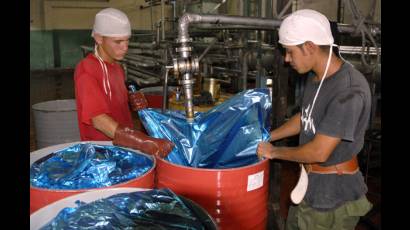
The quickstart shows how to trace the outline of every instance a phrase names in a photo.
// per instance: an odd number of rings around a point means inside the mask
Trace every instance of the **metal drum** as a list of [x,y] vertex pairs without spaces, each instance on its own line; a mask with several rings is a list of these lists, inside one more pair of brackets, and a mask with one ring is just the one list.
[[[43,207],[47,205],[63,198],[85,192],[87,191],[102,190],[109,188],[125,187],[144,188],[150,189],[154,187],[156,161],[155,157],[149,155],[145,155],[153,159],[153,165],[151,169],[141,176],[122,183],[116,184],[112,186],[101,188],[86,189],[72,190],[60,190],[40,188],[30,185],[30,214]],[[74,143],[69,143],[57,145],[46,148],[41,149],[30,153],[30,167],[35,162],[41,158],[50,154],[55,151],[77,144],[85,142],[72,142]],[[86,143],[91,143],[101,145],[112,145],[112,142],[108,141],[91,141]],[[142,154],[141,152],[136,154]]]
[[[53,219],[63,208],[70,207],[76,207],[78,206],[74,203],[78,200],[88,203],[92,202],[96,200],[105,198],[116,194],[123,193],[129,193],[131,192],[146,191],[150,189],[134,188],[129,188],[124,187],[120,188],[109,188],[99,191],[90,191],[79,194],[65,198],[46,206],[30,215],[30,230],[37,230],[39,229]],[[201,207],[196,203],[191,200],[186,198],[182,196],[178,196],[182,201],[193,213],[198,219],[205,228],[205,230],[217,230],[218,228],[215,222],[209,214]]]
[[35,104],[32,106],[33,112],[37,149],[43,148],[45,147],[69,142],[80,141],[80,136],[77,117],[76,104],[75,99],[68,99],[66,100],[60,100],[48,101]]
[[193,200],[203,207],[215,220],[220,229],[239,229],[243,230],[248,229],[256,230],[258,229],[262,230],[266,229],[267,219],[268,188],[269,172],[269,160],[266,159],[252,165],[237,168],[225,169],[205,169],[188,167],[174,164],[162,159],[157,159],[157,188],[169,188],[179,195],[181,195]]

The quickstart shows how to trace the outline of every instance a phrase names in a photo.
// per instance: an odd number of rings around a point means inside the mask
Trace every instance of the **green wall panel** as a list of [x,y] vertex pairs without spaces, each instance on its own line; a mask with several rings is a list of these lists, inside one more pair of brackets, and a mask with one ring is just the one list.
[[55,30],[54,33],[55,38],[58,42],[58,46],[59,47],[55,46],[55,54],[59,54],[60,59],[60,63],[55,63],[61,65],[55,67],[75,67],[78,62],[83,58],[83,53],[80,47],[82,45],[92,46],[94,44],[94,40],[91,36],[91,30]]
[[31,31],[30,34],[30,69],[46,69],[54,67],[54,57],[52,39],[52,31]]
[[34,70],[37,69],[66,68],[73,68],[83,56],[80,46],[85,45],[89,46],[94,44],[93,39],[91,36],[91,30],[54,30],[50,31],[30,31],[30,69]]
[[[80,46],[84,45],[89,46],[93,46],[94,40],[91,36],[91,30],[54,30],[50,31],[30,31],[30,70],[60,68],[74,68],[79,61],[83,58],[83,53]],[[147,31],[132,31],[134,32],[147,33]],[[135,40],[135,37],[130,40]]]

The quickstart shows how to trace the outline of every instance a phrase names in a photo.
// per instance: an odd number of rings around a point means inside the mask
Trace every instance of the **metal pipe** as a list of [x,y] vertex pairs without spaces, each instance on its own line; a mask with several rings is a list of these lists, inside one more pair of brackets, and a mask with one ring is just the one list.
[[[356,35],[356,28],[354,25],[342,24],[337,24],[338,31],[342,33],[349,33],[353,35],[351,36],[361,36],[360,33],[357,33]],[[373,36],[376,35],[380,34],[381,32],[380,28],[376,25],[369,25],[370,29],[370,32]]]
[[151,43],[143,43],[129,42],[129,48],[136,48],[149,49],[153,49],[155,46],[155,44]]
[[[228,29],[237,30],[275,30],[279,27],[277,26],[273,27],[269,25],[223,25],[224,23],[219,24],[211,23],[202,23],[192,25],[196,28],[202,29],[221,30],[230,30]],[[338,29],[339,32],[344,33],[351,33],[349,34],[355,35],[356,26],[342,23],[338,23],[337,25]],[[373,25],[369,24],[372,35],[376,35],[381,33],[381,31],[378,25]],[[279,24],[280,24],[282,20],[277,20]]]
[[151,33],[155,32],[153,30],[153,23],[154,25],[153,20],[153,8],[152,10],[153,5],[152,0],[150,2],[150,19],[151,29]]
[[[211,70],[214,71],[219,71],[228,73],[237,74],[235,75],[242,73],[242,71],[240,70],[227,68],[225,67],[215,66],[211,66]],[[248,74],[247,75],[252,77],[256,77],[257,74],[253,72],[248,72]]]
[[194,24],[193,27],[201,29],[220,30],[272,30],[270,31],[278,29],[275,27],[264,26],[240,25],[230,25],[212,24],[208,24],[204,23],[206,24]]
[[165,0],[161,0],[161,22],[162,36],[162,40],[165,40],[165,22],[164,17]]
[[161,23],[160,25],[161,22],[157,23],[156,24],[156,43],[159,44],[160,44],[160,29]]
[[[252,25],[268,27],[277,27],[280,25],[280,21],[271,19],[265,19],[250,17],[231,16],[219,15],[193,14],[185,13],[179,20],[178,31],[178,35],[177,42],[181,44],[180,49],[180,57],[184,59],[191,59],[191,48],[188,43],[191,42],[189,35],[188,29],[190,24],[195,23],[212,23],[217,24],[221,23],[223,24],[244,25]],[[185,95],[185,106],[186,116],[188,120],[193,119],[193,84],[192,73],[188,72],[183,74],[183,79],[182,83]]]
[[248,51],[243,55],[242,62],[242,90],[246,90],[247,88],[247,83],[248,67],[248,57],[250,53],[250,51]]
[[168,75],[169,69],[167,68],[165,68],[164,84],[163,87],[163,97],[162,112],[164,113],[165,111],[168,107]]
[[277,16],[278,19],[282,18],[286,12],[288,12],[289,9],[292,5],[293,1],[291,0],[289,0],[286,5],[285,5],[281,11]]
[[172,47],[168,47],[167,49],[169,54],[172,60],[173,58],[174,60],[174,57],[172,53]]
[[[264,18],[266,18],[266,5],[267,1],[265,0],[260,0],[258,3],[258,16]],[[260,39],[262,42],[266,42],[266,32],[264,31],[260,31]]]
[[178,34],[178,42],[183,43],[189,40],[188,28],[190,24],[195,23],[201,23],[224,24],[237,25],[254,26],[258,26],[266,28],[272,28],[279,27],[281,23],[281,20],[268,19],[252,17],[231,16],[221,15],[217,15],[195,14],[186,13],[179,19]]
[[122,61],[127,63],[131,65],[130,66],[134,67],[138,67],[142,66],[143,67],[154,67],[158,65],[158,64],[153,62],[147,61],[136,60],[132,60],[128,58],[126,58]]
[[212,13],[216,10],[223,4],[227,1],[226,0],[222,0],[221,3],[217,4],[213,9],[206,13]]
[[144,55],[157,56],[161,56],[162,54],[161,50],[164,50],[162,49],[142,49],[136,48],[138,49],[133,48],[129,48],[127,54],[134,55],[134,54],[139,55]]
[[154,78],[159,79],[158,76],[158,74],[156,73],[151,72],[137,67],[129,66],[127,70],[131,73],[133,73],[135,75],[140,74],[142,77],[147,78]]
[[[356,46],[339,46],[339,49],[340,53],[353,54],[361,54],[362,52],[362,47]],[[377,52],[375,47],[368,47],[368,51],[367,55],[377,55]],[[379,53],[381,53],[381,49],[380,47],[376,48],[378,49]]]
[[141,86],[141,85],[146,84],[144,85],[154,84],[158,83],[159,80],[156,78],[146,78],[146,79],[138,77],[134,75],[130,75],[129,78],[129,80],[131,80],[137,83],[137,84]]
[[165,61],[160,59],[143,55],[131,54],[126,54],[125,57],[126,59],[130,59],[136,61],[140,61],[145,62],[150,61],[155,64],[168,64]]
[[137,70],[131,69],[133,68],[128,68],[129,74],[131,75],[138,76],[143,79],[148,80],[154,81],[155,83],[160,81],[160,79],[156,76],[155,76],[141,72],[140,72]]
[[148,49],[154,49],[163,48],[163,49],[168,47],[166,43],[157,44],[150,42],[140,42],[138,43],[134,42],[130,42],[129,44],[129,48],[133,48]]
[[198,61],[202,61],[201,60],[208,52],[213,46],[217,41],[217,39],[214,39],[203,52],[200,56],[199,55]]
[[176,0],[174,1],[172,1],[173,8],[173,12],[172,25],[173,25],[172,29],[173,31],[175,30],[175,26],[176,12]]

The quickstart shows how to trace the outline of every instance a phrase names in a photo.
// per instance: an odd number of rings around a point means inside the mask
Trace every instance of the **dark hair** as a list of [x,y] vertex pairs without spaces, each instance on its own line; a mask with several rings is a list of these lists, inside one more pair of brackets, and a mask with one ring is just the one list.
[[[319,49],[323,52],[328,53],[330,48],[330,45],[318,45]],[[335,55],[340,58],[339,54],[339,50],[338,47],[334,46],[332,46],[332,50]],[[299,47],[302,51],[303,54],[304,52],[304,51],[302,47],[305,43],[303,43],[295,46]]]
[[[329,50],[330,46],[328,45],[320,45],[319,48],[324,52],[329,53]],[[336,46],[332,46],[332,51],[336,56],[340,58],[339,53],[339,48]]]
[[[320,45],[318,46],[321,51],[324,52],[328,53],[329,51],[330,46],[328,45]],[[302,50],[302,53],[304,53],[303,46],[306,42],[301,44],[295,45],[298,47]]]

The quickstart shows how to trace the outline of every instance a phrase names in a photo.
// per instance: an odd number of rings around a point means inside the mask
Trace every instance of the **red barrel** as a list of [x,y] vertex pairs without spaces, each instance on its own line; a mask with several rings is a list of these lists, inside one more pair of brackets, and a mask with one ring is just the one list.
[[[144,188],[152,189],[154,186],[155,173],[156,161],[155,157],[148,156],[153,160],[153,164],[152,168],[148,170],[145,174],[141,176],[122,183],[107,187],[90,189],[68,190],[60,190],[39,188],[34,186],[30,185],[30,214],[41,208],[46,206],[58,200],[74,195],[88,191],[92,191],[113,188],[125,187]],[[61,145],[58,145],[58,148],[53,147],[45,148],[34,152],[30,155],[31,160],[30,166],[36,160],[46,155],[50,154],[54,151],[76,144],[81,142],[76,142],[74,143],[69,143]],[[92,143],[98,144],[105,143],[112,143],[110,142],[103,142],[93,141]],[[37,158],[34,160],[31,158]]]
[[[163,87],[161,86],[157,86],[159,87],[153,87],[141,88],[143,89],[139,90],[143,92],[146,99],[147,99],[149,109],[150,108],[160,108],[161,110],[163,103]],[[170,98],[172,94],[175,89],[175,87],[168,87],[168,98]]]
[[201,205],[214,218],[221,229],[239,229],[243,230],[248,229],[256,230],[258,229],[265,230],[267,222],[268,187],[269,175],[269,160],[267,159],[252,165],[237,168],[225,169],[206,169],[187,167],[179,165],[173,164],[165,160],[157,158],[157,188],[169,188],[179,195],[185,196]]

